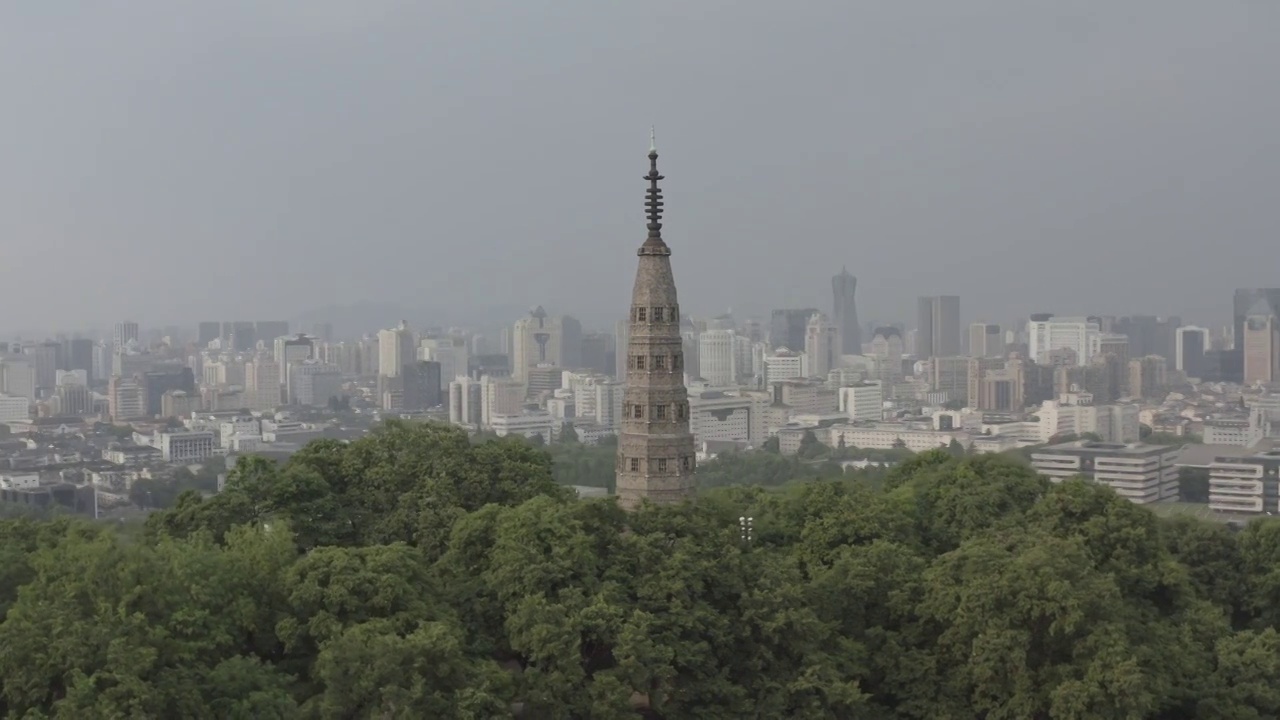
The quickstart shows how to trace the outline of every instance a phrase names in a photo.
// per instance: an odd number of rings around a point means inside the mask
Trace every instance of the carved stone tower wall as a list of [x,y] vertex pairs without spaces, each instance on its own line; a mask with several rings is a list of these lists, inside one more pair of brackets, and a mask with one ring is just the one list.
[[658,186],[657,153],[652,145],[648,156],[652,167],[645,177],[650,183],[646,198],[648,237],[637,252],[639,258],[630,311],[623,412],[619,425],[616,491],[621,506],[632,510],[646,500],[661,504],[679,503],[694,497],[695,448],[689,425],[689,402],[683,381],[684,365],[679,306],[670,261],[671,251],[661,237],[662,194]]

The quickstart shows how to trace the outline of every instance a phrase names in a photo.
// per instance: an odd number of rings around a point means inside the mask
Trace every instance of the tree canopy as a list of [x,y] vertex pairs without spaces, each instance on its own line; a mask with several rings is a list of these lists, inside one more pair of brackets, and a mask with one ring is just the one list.
[[[540,449],[511,438],[473,442],[459,429],[437,424],[388,422],[356,442],[315,441],[281,465],[243,458],[214,498],[188,491],[169,510],[153,513],[141,537],[66,517],[0,519],[0,714],[32,718],[141,717],[222,718],[853,718],[1118,719],[1265,718],[1280,715],[1280,575],[1280,521],[1260,520],[1237,533],[1193,518],[1162,519],[1100,486],[1078,480],[1053,485],[1013,458],[960,455],[942,449],[913,456],[874,478],[844,473],[706,488],[696,503],[623,512],[612,499],[579,501],[556,483],[552,452],[581,452],[577,443]],[[724,478],[758,460],[801,468],[827,466],[763,453],[718,457]]]

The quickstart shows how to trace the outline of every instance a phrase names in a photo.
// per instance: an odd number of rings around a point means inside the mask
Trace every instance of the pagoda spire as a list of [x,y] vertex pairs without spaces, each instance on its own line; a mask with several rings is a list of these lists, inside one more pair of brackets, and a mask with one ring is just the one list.
[[[658,156],[653,128],[651,127],[651,141],[648,157],[650,161],[650,171],[643,177],[650,182],[646,194],[646,208],[648,236],[639,254],[670,254],[661,236],[663,206],[662,191],[658,183],[665,177],[658,172],[657,161]],[[646,253],[647,248],[650,252]]]

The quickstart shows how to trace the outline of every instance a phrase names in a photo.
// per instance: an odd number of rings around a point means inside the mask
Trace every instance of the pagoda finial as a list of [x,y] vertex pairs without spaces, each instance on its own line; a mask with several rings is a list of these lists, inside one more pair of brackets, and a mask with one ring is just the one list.
[[650,160],[650,172],[644,176],[650,184],[646,194],[646,212],[648,219],[648,239],[645,245],[656,245],[665,247],[661,239],[661,218],[663,205],[662,192],[657,182],[665,178],[657,170],[657,160],[658,156],[653,128],[651,126],[651,144],[648,156]]

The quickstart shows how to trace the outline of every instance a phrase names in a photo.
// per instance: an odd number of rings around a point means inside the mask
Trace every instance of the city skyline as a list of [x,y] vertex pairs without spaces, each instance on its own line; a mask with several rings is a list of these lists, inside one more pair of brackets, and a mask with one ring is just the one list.
[[[36,296],[56,260],[61,284],[86,291],[48,295],[0,323],[4,332],[106,325],[126,316],[152,326],[199,320],[215,297],[226,317],[296,316],[310,309],[369,300],[436,309],[464,324],[482,324],[479,307],[516,311],[537,304],[575,314],[595,328],[614,320],[587,312],[626,305],[616,255],[635,215],[634,194],[606,179],[624,164],[638,125],[661,124],[683,204],[676,214],[688,311],[710,316],[730,306],[757,317],[776,307],[827,307],[826,278],[843,262],[859,280],[859,311],[866,318],[908,318],[917,294],[953,294],[964,298],[965,322],[1041,312],[1174,314],[1206,326],[1229,312],[1231,288],[1271,285],[1259,257],[1277,228],[1267,195],[1278,164],[1270,129],[1279,109],[1262,60],[1275,52],[1265,31],[1280,6],[1205,5],[1184,0],[1098,11],[990,1],[930,9],[814,2],[784,14],[762,1],[735,4],[733,13],[661,2],[639,9],[568,3],[548,12],[509,2],[502,21],[428,5],[382,2],[342,9],[330,2],[288,12],[254,3],[176,8],[156,1],[80,9],[74,23],[52,7],[18,6],[4,10],[0,41],[13,111],[1,119],[0,230],[8,239],[0,280],[16,296]],[[633,51],[660,35],[665,49],[656,59]]]

